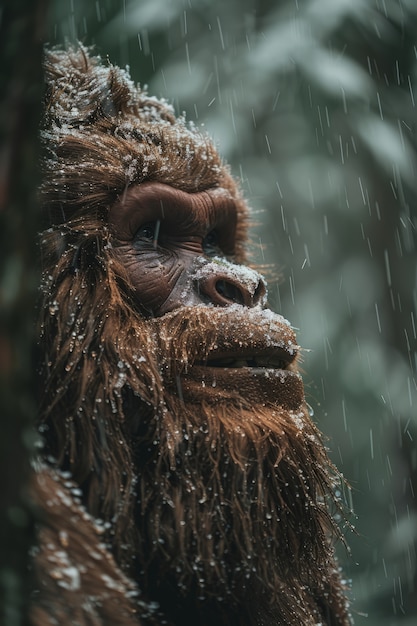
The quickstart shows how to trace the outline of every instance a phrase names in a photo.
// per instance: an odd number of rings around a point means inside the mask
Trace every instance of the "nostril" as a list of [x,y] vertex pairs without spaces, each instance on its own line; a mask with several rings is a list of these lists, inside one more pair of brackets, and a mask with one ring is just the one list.
[[199,266],[193,276],[195,288],[202,297],[203,301],[208,301],[217,306],[227,306],[233,304],[249,307],[264,306],[267,292],[266,284],[262,276],[255,271],[247,267],[226,262],[222,263],[214,262],[209,262]]
[[254,305],[256,305],[261,302],[264,298],[266,294],[266,286],[262,278],[259,282],[258,286],[257,286],[253,295],[253,301]]
[[237,304],[244,305],[245,301],[244,295],[239,287],[232,283],[228,281],[224,280],[218,280],[215,285],[215,288],[218,294],[227,300]]

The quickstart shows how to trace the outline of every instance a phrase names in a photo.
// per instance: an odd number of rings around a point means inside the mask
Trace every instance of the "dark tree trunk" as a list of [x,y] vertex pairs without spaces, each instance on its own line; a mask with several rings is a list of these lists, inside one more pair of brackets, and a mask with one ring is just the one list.
[[30,451],[34,444],[32,425],[35,412],[34,369],[32,360],[34,341],[34,313],[38,279],[36,244],[39,214],[36,198],[36,189],[38,182],[38,129],[42,91],[42,33],[46,18],[46,0],[4,0],[0,15],[0,56],[1,60],[0,87],[1,98],[0,111],[0,384],[1,410],[0,462],[1,488],[0,549],[0,623],[10,626],[19,626],[26,623],[25,611],[30,580],[27,570],[27,556],[33,533],[33,515],[29,509],[25,495],[25,486],[28,475]]

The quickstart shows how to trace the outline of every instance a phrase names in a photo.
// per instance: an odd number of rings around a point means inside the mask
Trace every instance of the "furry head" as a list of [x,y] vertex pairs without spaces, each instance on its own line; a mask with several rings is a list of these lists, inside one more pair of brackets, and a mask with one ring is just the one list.
[[120,69],[103,63],[82,47],[68,52],[54,50],[46,56],[47,87],[42,135],[45,151],[42,196],[48,226],[42,235],[43,297],[40,315],[42,361],[40,429],[45,440],[45,455],[51,465],[72,473],[88,513],[105,521],[105,538],[119,566],[137,585],[146,601],[157,603],[163,620],[173,623],[269,624],[348,625],[345,595],[333,553],[333,539],[339,535],[331,514],[334,484],[340,479],[309,416],[297,364],[299,348],[290,324],[266,308],[266,286],[259,273],[244,267],[248,211],[236,184],[208,138],[176,116],[167,103],[148,96]]

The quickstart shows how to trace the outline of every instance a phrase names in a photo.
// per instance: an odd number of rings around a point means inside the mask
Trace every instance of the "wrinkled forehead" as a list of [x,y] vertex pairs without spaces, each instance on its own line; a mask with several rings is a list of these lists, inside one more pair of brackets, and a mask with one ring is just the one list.
[[185,234],[204,237],[211,229],[216,229],[219,233],[228,234],[229,248],[234,249],[235,235],[238,217],[238,207],[234,198],[227,189],[220,188],[208,189],[201,192],[190,193],[158,182],[147,182],[141,185],[132,187],[125,192],[111,208],[109,214],[109,222],[116,236],[123,240],[131,239],[141,225],[156,221],[164,222],[167,231],[179,231]]

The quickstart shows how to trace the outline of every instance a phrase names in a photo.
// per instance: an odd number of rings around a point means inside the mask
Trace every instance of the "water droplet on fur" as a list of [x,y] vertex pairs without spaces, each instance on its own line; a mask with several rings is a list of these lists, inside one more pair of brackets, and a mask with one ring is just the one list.
[[306,403],[308,411],[308,413],[311,418],[314,417],[314,410],[312,406],[310,404]]

